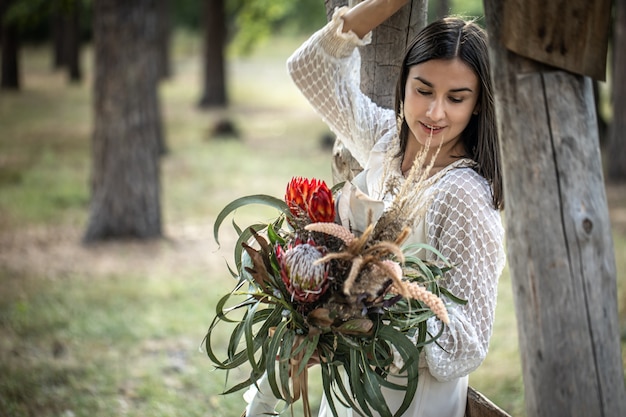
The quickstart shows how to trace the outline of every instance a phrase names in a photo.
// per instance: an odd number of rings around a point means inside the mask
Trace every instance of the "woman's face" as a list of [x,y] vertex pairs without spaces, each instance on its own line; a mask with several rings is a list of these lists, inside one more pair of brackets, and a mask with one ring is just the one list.
[[459,137],[469,122],[473,112],[477,110],[480,86],[478,78],[471,68],[461,60],[457,58],[452,59],[434,59],[412,66],[409,70],[405,87],[404,114],[406,122],[409,128],[409,147],[413,147],[417,144],[410,139],[416,139],[420,148],[429,144],[431,151],[441,146],[437,159],[444,161],[449,157],[463,155],[465,151]]

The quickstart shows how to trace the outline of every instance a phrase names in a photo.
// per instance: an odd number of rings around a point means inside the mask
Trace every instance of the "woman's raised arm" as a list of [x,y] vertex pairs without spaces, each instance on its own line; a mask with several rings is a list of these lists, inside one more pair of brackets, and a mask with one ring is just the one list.
[[344,23],[343,28],[343,32],[347,32],[351,30],[360,38],[362,38],[391,16],[409,1],[407,0],[365,0],[348,11],[343,17]]

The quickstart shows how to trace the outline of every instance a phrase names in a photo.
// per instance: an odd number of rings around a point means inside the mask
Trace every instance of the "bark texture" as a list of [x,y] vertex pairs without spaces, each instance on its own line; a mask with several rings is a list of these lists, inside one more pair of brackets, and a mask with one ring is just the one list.
[[[489,33],[500,142],[503,164],[506,213],[507,253],[511,274],[519,334],[527,413],[528,417],[626,416],[626,401],[620,344],[616,292],[616,270],[599,146],[591,79],[531,61],[505,49],[502,39],[507,28],[501,24],[502,8],[508,0],[485,0],[485,11]],[[553,25],[546,30],[557,32],[562,20],[555,14],[548,19]]]
[[149,238],[161,236],[159,152],[159,138],[161,127],[157,89],[158,76],[156,62],[156,0],[133,1],[121,0],[95,0],[94,7],[95,80],[94,85],[94,126],[92,156],[92,190],[89,221],[85,237],[86,242],[108,238],[125,237]]
[[613,42],[613,76],[612,85],[613,117],[610,129],[607,158],[608,172],[608,179],[613,182],[626,182],[626,75],[626,0],[615,0],[615,16]]

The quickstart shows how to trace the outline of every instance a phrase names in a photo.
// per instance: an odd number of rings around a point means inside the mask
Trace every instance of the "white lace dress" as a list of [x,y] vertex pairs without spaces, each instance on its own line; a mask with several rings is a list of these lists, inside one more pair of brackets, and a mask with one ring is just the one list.
[[[468,374],[477,368],[485,358],[492,330],[497,291],[497,283],[505,261],[503,240],[504,235],[499,212],[493,208],[490,187],[486,180],[470,167],[474,162],[464,159],[450,165],[428,180],[428,193],[434,197],[425,215],[417,221],[410,241],[427,243],[437,249],[457,267],[448,273],[443,283],[451,292],[469,301],[465,306],[455,306],[449,310],[450,322],[438,341],[441,347],[432,344],[425,346],[416,395],[404,417],[462,417],[465,411],[468,380]],[[369,34],[362,40],[353,33],[342,33],[342,17],[348,8],[339,8],[328,24],[309,38],[288,60],[289,73],[298,87],[327,124],[348,148],[365,170],[353,180],[372,198],[389,202],[391,197],[384,185],[390,175],[405,180],[400,171],[400,160],[393,161],[397,148],[397,129],[394,111],[376,106],[360,89],[360,56],[357,47],[371,42]],[[265,395],[263,399],[248,407],[248,417],[268,411],[275,403]],[[393,412],[401,404],[403,392],[386,390],[385,397]],[[335,401],[340,417],[355,417],[359,414]],[[332,417],[331,411],[323,397],[319,417]],[[435,334],[439,331],[436,321],[428,321],[429,330]],[[249,399],[257,392],[254,388],[245,396]]]

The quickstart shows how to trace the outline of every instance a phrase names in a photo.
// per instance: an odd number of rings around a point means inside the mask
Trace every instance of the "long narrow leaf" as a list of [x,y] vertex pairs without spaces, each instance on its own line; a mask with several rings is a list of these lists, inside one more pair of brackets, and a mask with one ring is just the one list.
[[306,338],[305,341],[298,347],[304,347],[305,349],[300,365],[297,371],[298,375],[302,373],[315,352],[319,339],[319,333],[312,338]]
[[288,330],[287,326],[288,322],[284,321],[276,326],[274,333],[269,340],[269,344],[267,348],[267,352],[265,353],[266,359],[266,368],[268,376],[268,381],[275,397],[284,400],[284,398],[276,382],[276,359],[279,354],[279,352],[284,334]]
[[385,326],[380,329],[379,336],[380,337],[391,342],[404,362],[404,367],[399,371],[406,374],[406,386],[404,390],[405,395],[401,404],[395,415],[400,416],[407,410],[414,397],[417,388],[419,375],[419,359],[420,351],[407,337],[390,326]]
[[416,254],[422,250],[428,251],[434,254],[442,261],[448,266],[452,266],[449,260],[439,251],[431,245],[423,243],[412,243],[403,246],[402,249],[404,253],[409,255]]
[[244,242],[248,242],[253,235],[253,231],[258,233],[267,227],[267,224],[254,224],[241,232],[235,244],[234,251],[234,259],[237,271],[240,271],[242,266],[243,245],[241,244]]
[[295,339],[295,335],[293,331],[285,331],[281,339],[279,354],[279,360],[278,364],[279,370],[279,377],[283,394],[283,396],[289,404],[293,403],[294,399],[291,393],[290,386],[290,369],[291,371],[290,362],[293,357],[292,350]]
[[359,404],[361,412],[359,413],[372,417],[373,415],[367,403],[371,402],[364,384],[363,378],[364,374],[364,369],[360,366],[362,358],[360,351],[356,349],[352,349],[350,352],[350,361],[348,369],[351,385],[350,387],[354,396]]
[[336,380],[334,370],[337,368],[331,365],[322,363],[321,365],[322,381],[323,389],[328,405],[332,412],[333,417],[338,415],[337,410],[335,406],[335,392],[332,388],[332,383]]
[[260,346],[255,341],[253,326],[261,320],[257,314],[257,310],[260,306],[262,302],[257,302],[254,306],[249,307],[248,314],[244,321],[244,331],[246,346],[246,350],[249,362],[252,367],[253,371],[257,373],[261,373],[262,371],[255,360],[255,354]]
[[468,300],[460,298],[451,293],[448,289],[441,287],[440,286],[440,291],[442,295],[444,295],[448,298],[455,303],[462,305],[466,305],[468,302]]
[[226,205],[218,215],[214,224],[214,237],[219,246],[219,230],[222,223],[229,214],[241,207],[252,204],[257,204],[266,205],[275,208],[283,213],[288,212],[288,205],[281,199],[267,195],[257,194],[259,195],[250,195],[239,198]]

